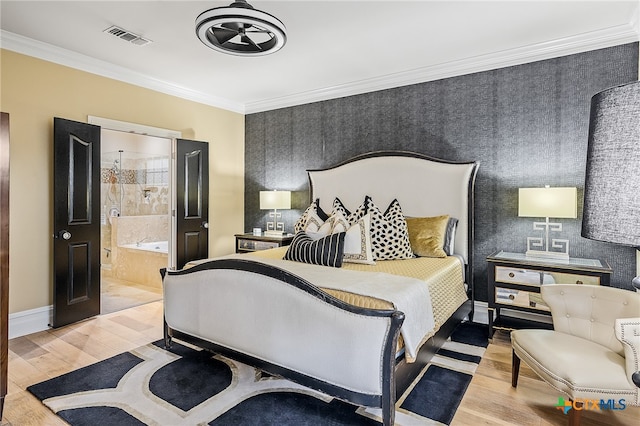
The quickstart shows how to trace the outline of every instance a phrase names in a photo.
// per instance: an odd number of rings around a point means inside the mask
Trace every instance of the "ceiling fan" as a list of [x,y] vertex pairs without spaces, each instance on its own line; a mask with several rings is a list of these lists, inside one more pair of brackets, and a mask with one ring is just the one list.
[[207,46],[215,50],[225,53],[242,56],[258,56],[273,53],[282,48],[286,42],[286,29],[283,23],[272,15],[256,9],[244,0],[236,0],[228,6],[213,8],[201,13],[196,19],[196,33],[199,39]]

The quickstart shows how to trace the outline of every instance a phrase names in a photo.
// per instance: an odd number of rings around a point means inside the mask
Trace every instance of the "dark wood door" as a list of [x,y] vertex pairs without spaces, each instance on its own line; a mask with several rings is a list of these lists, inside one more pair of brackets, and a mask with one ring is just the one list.
[[100,138],[101,127],[54,117],[54,246],[54,298],[52,327],[58,327],[100,314]]
[[176,224],[177,233],[176,238],[176,267],[181,270],[186,263],[192,260],[208,258],[208,212],[209,186],[208,143],[181,139],[177,139],[176,179],[177,191]]
[[9,293],[9,177],[9,114],[2,112],[0,115],[0,423],[2,423],[4,401],[8,391],[8,313],[9,305],[8,301]]

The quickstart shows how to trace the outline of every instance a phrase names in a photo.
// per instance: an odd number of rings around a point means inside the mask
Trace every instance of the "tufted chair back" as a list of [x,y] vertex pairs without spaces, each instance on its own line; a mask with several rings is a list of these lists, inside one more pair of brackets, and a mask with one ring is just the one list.
[[[624,357],[624,349],[622,343],[616,338],[614,326],[616,319],[636,317],[640,314],[640,299],[635,292],[621,290],[612,287],[593,285],[557,284],[553,285],[542,285],[541,290],[541,296],[551,309],[554,327],[555,331],[569,334],[589,340],[604,346]],[[589,291],[584,291],[586,286]]]

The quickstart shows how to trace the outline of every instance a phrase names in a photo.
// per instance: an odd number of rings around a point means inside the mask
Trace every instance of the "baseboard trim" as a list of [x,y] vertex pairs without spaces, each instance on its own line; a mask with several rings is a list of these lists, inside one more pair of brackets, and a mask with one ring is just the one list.
[[51,323],[53,310],[53,305],[43,307],[14,313],[9,315],[9,323],[8,338],[10,339],[49,329],[49,324]]

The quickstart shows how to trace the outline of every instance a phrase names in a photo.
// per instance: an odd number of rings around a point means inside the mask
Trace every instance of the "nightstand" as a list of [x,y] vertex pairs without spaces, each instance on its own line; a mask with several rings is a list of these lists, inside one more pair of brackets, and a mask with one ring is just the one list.
[[[524,328],[553,328],[549,310],[540,296],[540,286],[547,284],[556,283],[586,285],[610,285],[612,270],[606,261],[598,259],[571,258],[567,260],[559,260],[529,257],[522,253],[498,251],[487,257],[488,267],[488,301],[489,337],[491,338],[495,329],[510,330]],[[504,313],[500,310],[505,309],[509,311]]]
[[250,233],[243,234],[235,234],[236,242],[236,253],[250,252],[254,251],[270,249],[289,245],[293,239],[293,235],[273,236],[267,236],[263,235],[257,236]]

